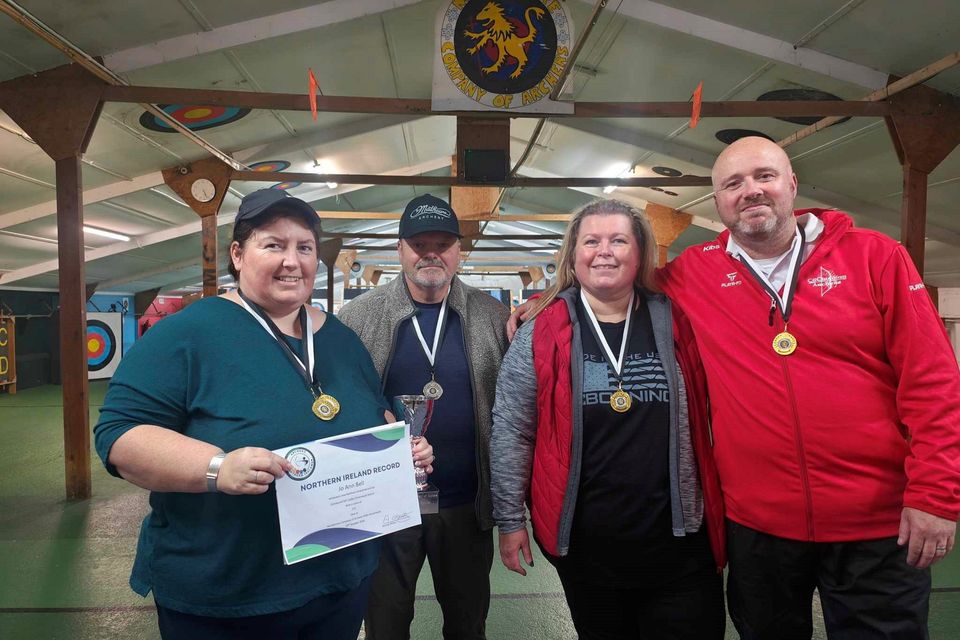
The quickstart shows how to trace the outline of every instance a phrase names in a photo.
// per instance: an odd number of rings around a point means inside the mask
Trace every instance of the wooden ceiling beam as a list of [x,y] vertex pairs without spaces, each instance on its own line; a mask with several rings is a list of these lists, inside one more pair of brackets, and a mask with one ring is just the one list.
[[[280,93],[142,86],[106,86],[103,91],[103,100],[110,102],[137,103],[191,104],[288,111],[310,111],[308,96],[303,93]],[[839,116],[882,117],[891,114],[891,107],[884,102],[838,101],[728,101],[702,102],[701,117],[766,117]],[[438,111],[432,109],[430,99],[341,96],[317,96],[317,110],[324,112],[477,117],[476,112]],[[692,104],[688,101],[665,101],[661,102],[576,102],[572,114],[551,114],[551,119],[577,117],[636,118],[690,117]],[[484,118],[540,118],[540,113],[506,112],[484,112]]]
[[[317,215],[322,219],[341,220],[400,220],[401,213],[385,212],[339,211],[317,211]],[[499,222],[566,222],[570,220],[571,213],[525,213],[523,214],[500,214]],[[328,237],[347,237],[345,235],[329,233]]]
[[[528,252],[543,249],[554,249],[557,247],[535,247],[508,246],[504,247],[474,247],[470,249],[470,253],[477,252]],[[396,251],[396,245],[374,245],[353,244],[349,245],[344,245],[344,250],[348,249],[358,251]]]
[[[500,265],[516,265],[521,258],[517,256],[483,256],[477,255],[471,257],[469,261],[474,268],[482,270],[488,268],[518,270],[522,267],[505,267]],[[391,253],[380,256],[368,254],[360,257],[366,261],[378,261],[386,274],[398,273],[399,267],[395,250]],[[545,266],[552,261],[552,256],[542,253],[522,257],[526,263],[521,269],[526,269],[532,265]],[[474,269],[460,267],[463,273],[468,273]]]
[[[471,238],[475,241],[498,240],[528,240],[532,241],[549,240],[562,240],[563,234],[480,234]],[[321,237],[349,239],[366,239],[389,240],[397,240],[397,234],[385,233],[361,233],[339,232],[321,232]]]
[[[335,182],[339,184],[395,185],[406,186],[488,187],[493,186],[469,182],[457,176],[416,176],[361,174],[326,174],[291,172],[235,171],[231,176],[234,181],[276,182],[293,181],[305,183],[318,183]],[[613,185],[620,187],[691,187],[710,186],[709,176],[686,175],[679,177],[665,177],[661,176],[624,178],[602,177],[561,177],[555,178],[513,177],[495,186],[514,187],[603,187]]]

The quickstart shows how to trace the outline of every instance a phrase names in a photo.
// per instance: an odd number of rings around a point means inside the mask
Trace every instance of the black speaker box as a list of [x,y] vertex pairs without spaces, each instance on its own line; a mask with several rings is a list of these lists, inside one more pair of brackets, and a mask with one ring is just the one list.
[[509,169],[509,159],[506,151],[497,149],[464,149],[464,179],[469,182],[486,183],[501,183],[505,182]]

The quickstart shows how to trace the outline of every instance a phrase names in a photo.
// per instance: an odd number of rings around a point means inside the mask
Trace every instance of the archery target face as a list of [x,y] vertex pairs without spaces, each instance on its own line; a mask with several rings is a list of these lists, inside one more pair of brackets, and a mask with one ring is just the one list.
[[[200,131],[232,123],[248,115],[252,110],[248,108],[170,104],[161,104],[157,106],[174,119],[192,131]],[[149,112],[143,112],[139,120],[141,126],[152,131],[163,133],[176,133],[175,129]]]
[[293,181],[294,182],[285,182],[277,183],[268,188],[278,190],[289,190],[301,186],[302,183]]
[[121,359],[122,353],[121,343],[122,337],[122,313],[87,313],[87,327],[85,339],[89,379],[102,379],[112,377]]
[[275,160],[271,161],[265,161],[254,163],[249,165],[249,168],[254,171],[269,172],[278,172],[283,171],[290,167],[290,162],[281,160]]

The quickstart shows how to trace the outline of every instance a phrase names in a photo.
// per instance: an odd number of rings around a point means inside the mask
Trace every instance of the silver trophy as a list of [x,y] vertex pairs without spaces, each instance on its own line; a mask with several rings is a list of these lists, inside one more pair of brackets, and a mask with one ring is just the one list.
[[[431,419],[434,404],[434,400],[422,395],[400,395],[393,398],[394,411],[398,418],[403,420],[409,426],[412,442],[424,436]],[[428,482],[428,476],[422,467],[415,467],[415,477],[421,514],[438,513],[438,490]]]

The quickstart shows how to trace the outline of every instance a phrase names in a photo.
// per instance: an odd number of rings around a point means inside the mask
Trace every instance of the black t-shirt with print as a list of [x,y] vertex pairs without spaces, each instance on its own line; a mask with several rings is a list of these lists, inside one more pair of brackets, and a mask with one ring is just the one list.
[[[617,390],[617,379],[591,329],[591,321],[579,300],[577,305],[584,356],[582,400],[583,414],[583,443],[580,482],[571,540],[572,544],[587,543],[637,542],[647,537],[671,536],[669,482],[669,389],[654,337],[649,312],[643,299],[633,314],[622,373],[623,390],[631,396],[632,406],[626,413],[617,413],[609,404],[610,395]],[[609,323],[600,322],[600,327],[615,359],[619,354],[625,322]]]
[[[625,358],[623,389],[631,395],[632,405],[628,413],[617,413],[609,406],[609,398],[618,385],[589,326],[590,320],[579,301],[577,305],[584,353],[583,410],[583,445],[581,479],[567,557],[546,556],[565,578],[606,586],[654,588],[710,569],[714,564],[705,530],[679,537],[673,537],[669,488],[669,390],[644,299],[634,313]],[[599,323],[615,357],[619,355],[624,323]]]

